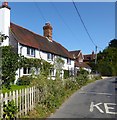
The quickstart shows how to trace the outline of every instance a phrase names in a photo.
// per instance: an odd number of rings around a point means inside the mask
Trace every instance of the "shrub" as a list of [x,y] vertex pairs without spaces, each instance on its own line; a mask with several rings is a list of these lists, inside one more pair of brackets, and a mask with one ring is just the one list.
[[79,74],[78,78],[77,76],[76,79],[77,83],[81,86],[85,84],[88,80],[88,78],[87,73],[83,73],[85,74]]
[[64,70],[64,79],[70,78],[69,77],[69,71],[68,70]]
[[67,79],[65,82],[65,89],[68,90],[72,90],[77,89],[78,85],[76,81],[75,80]]
[[6,119],[14,119],[16,114],[18,111],[18,109],[13,100],[11,101],[9,101],[8,104],[4,104],[3,109],[4,112],[3,117]]
[[19,78],[16,84],[19,85],[30,85],[31,81],[31,77],[29,76],[23,76]]

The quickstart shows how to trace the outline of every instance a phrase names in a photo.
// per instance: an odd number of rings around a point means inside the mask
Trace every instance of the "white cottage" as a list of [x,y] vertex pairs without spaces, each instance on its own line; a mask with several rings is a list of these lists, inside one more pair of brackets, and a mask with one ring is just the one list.
[[[63,59],[65,64],[64,65],[63,70],[74,71],[74,62],[73,58],[66,48],[63,47],[63,46],[52,39],[52,25],[51,27],[50,23],[46,23],[44,27],[43,26],[43,31],[44,35],[42,36],[31,31],[27,29],[15,24],[10,22],[10,7],[8,6],[8,2],[4,2],[0,8],[0,32],[3,34],[7,35],[9,37],[4,41],[3,41],[2,45],[12,45],[17,53],[23,55],[24,57],[31,58],[36,58],[40,59],[41,58],[52,64],[53,64],[56,57],[61,57],[61,59]],[[21,68],[23,69],[18,69],[16,79],[24,75],[28,75],[29,74],[29,70],[25,68]],[[53,69],[52,74],[53,78],[55,75],[57,70]]]

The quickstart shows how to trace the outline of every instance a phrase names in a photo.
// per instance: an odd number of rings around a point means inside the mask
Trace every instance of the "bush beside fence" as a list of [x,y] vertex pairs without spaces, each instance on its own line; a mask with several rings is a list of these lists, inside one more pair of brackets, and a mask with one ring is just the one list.
[[38,90],[35,86],[33,87],[27,88],[19,90],[13,91],[11,93],[11,91],[8,93],[3,94],[2,92],[0,95],[0,114],[1,118],[3,118],[4,110],[3,112],[3,107],[4,103],[7,104],[8,104],[9,101],[13,100],[15,103],[18,109],[18,113],[17,113],[16,117],[19,118],[22,116],[26,115],[29,111],[33,110],[34,106],[35,108],[36,103],[38,103],[40,97],[38,96],[40,95],[39,88]]

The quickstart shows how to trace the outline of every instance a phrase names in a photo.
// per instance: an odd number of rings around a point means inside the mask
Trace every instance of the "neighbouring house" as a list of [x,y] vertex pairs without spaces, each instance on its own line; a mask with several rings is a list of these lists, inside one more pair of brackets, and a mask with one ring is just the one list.
[[[3,2],[2,6],[0,8],[0,32],[8,36],[4,42],[3,40],[2,46],[6,46],[10,45],[13,46],[16,52],[17,53],[23,55],[24,57],[31,58],[36,58],[45,60],[50,63],[53,64],[54,64],[54,60],[58,57],[65,61],[64,62],[63,70],[61,72],[63,78],[64,73],[64,70],[71,71],[72,75],[74,72],[74,60],[68,50],[59,43],[58,43],[52,39],[52,31],[53,29],[50,23],[46,23],[44,27],[43,28],[43,36],[35,33],[25,28],[10,22],[10,7],[8,6],[8,2]],[[16,76],[16,80],[20,77],[24,75],[30,75],[29,68],[21,68],[16,71],[17,75]],[[54,78],[56,75],[56,69],[53,68],[51,71],[51,76]]]
[[96,55],[93,50],[92,54],[87,54],[83,55],[84,57],[83,61],[86,63],[91,63],[89,62],[95,61],[96,57]]
[[70,53],[73,57],[75,61],[75,67],[74,65],[75,69],[75,73],[77,76],[81,68],[89,72],[90,73],[91,72],[91,68],[87,63],[83,62],[84,58],[84,55],[83,55],[81,50],[77,50],[73,51],[69,51]]

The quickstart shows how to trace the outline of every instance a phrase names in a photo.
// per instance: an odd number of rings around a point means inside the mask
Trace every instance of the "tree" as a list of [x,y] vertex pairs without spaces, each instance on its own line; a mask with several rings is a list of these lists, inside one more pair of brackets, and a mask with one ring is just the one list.
[[24,68],[24,67],[27,68],[40,68],[41,71],[44,71],[46,77],[49,73],[49,71],[52,66],[52,65],[44,60],[40,59],[42,60],[35,58],[27,58],[23,56],[19,55],[18,54],[14,52],[13,47],[9,46],[2,46],[4,47],[0,47],[2,52],[2,63],[0,63],[2,67],[2,75],[3,85],[9,89],[10,89],[10,83],[14,83],[17,69]]
[[117,39],[114,39],[109,42],[109,47],[112,47],[117,48]]
[[2,76],[3,84],[8,88],[10,88],[10,83],[13,83],[15,79],[16,71],[18,68],[18,58],[19,58],[18,54],[17,54],[14,52],[12,47],[10,46],[2,46],[4,47],[0,47],[2,51]]
[[109,44],[102,52],[98,53],[97,57],[98,56],[97,68],[98,70],[102,75],[115,76],[117,75],[117,40],[113,39],[115,40],[111,40],[109,43]]

